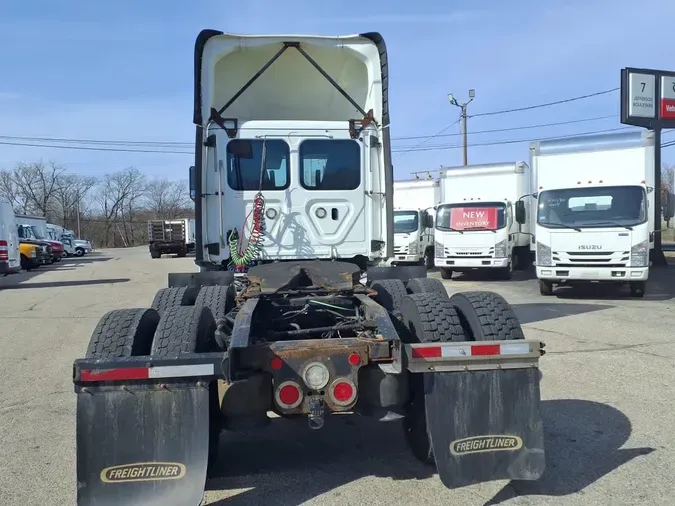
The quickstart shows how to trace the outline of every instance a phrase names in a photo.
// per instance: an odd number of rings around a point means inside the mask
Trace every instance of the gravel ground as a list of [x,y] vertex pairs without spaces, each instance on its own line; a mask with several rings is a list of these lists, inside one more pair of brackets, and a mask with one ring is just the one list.
[[[276,419],[270,428],[251,434],[223,434],[218,476],[207,483],[206,505],[362,505],[421,504],[428,505],[543,504],[550,505],[671,505],[675,467],[675,442],[672,417],[675,410],[675,302],[675,268],[654,270],[645,299],[629,299],[626,292],[562,290],[555,297],[540,297],[535,280],[518,277],[508,283],[464,276],[445,282],[449,290],[494,289],[514,305],[528,337],[545,340],[547,353],[541,360],[543,411],[546,433],[547,470],[542,480],[532,483],[493,482],[452,491],[445,489],[436,476],[413,459],[404,443],[399,423],[380,424],[350,417],[333,417],[321,431],[310,431],[305,423]],[[0,366],[0,500],[1,506],[71,504],[75,503],[75,397],[72,387],[72,361],[82,356],[97,320],[110,309],[149,306],[156,291],[165,285],[168,271],[196,271],[192,260],[167,257],[151,261],[146,248],[102,251],[30,273],[0,278],[0,318],[2,322]]]

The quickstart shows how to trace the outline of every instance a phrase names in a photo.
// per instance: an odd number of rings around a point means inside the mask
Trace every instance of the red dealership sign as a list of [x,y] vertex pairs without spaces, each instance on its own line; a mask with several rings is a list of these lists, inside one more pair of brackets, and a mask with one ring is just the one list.
[[498,209],[495,207],[467,207],[465,208],[452,208],[450,218],[450,227],[457,230],[463,230],[477,228],[483,228],[493,230],[497,228],[498,216]]

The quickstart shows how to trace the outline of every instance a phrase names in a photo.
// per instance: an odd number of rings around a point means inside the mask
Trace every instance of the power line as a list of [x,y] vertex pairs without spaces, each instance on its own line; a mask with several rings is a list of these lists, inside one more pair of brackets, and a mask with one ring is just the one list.
[[392,153],[400,154],[400,155],[416,150],[422,146],[422,145],[443,133],[443,132],[456,125],[462,120],[461,115],[455,122],[445,127],[435,134],[427,138],[420,143],[412,147],[406,151],[397,152],[392,150]]
[[155,150],[126,149],[118,148],[93,147],[81,146],[67,146],[44,144],[25,143],[0,141],[0,145],[22,146],[29,147],[62,149],[95,151],[118,152],[143,153],[172,154],[180,154],[193,155],[193,152],[185,151]]
[[[0,139],[15,142],[49,142],[103,145],[141,146],[163,146],[192,148],[195,143],[174,141],[137,141],[117,139],[110,140],[98,139],[89,139],[46,137],[16,136],[0,135]],[[616,118],[616,115],[608,115],[580,119],[548,123],[526,125],[493,129],[481,130],[470,132],[471,135],[475,134],[494,133],[558,126]],[[414,140],[434,138],[439,137],[452,137],[461,136],[461,133],[442,133],[458,123],[458,120],[452,124],[444,128],[436,134],[430,135],[391,137],[392,141]]]
[[[574,137],[619,131],[634,128],[627,126],[617,128],[591,131],[561,136],[542,137],[537,139],[518,139],[477,143],[472,144],[472,146],[487,146],[533,142],[540,140],[550,140],[570,138]],[[424,151],[429,151],[455,149],[461,149],[463,145],[442,145],[440,146],[432,146],[416,149],[417,152]]]
[[[492,133],[505,132],[538,128],[567,125],[613,118],[617,118],[617,115],[605,115],[607,116],[602,116],[573,120],[551,123],[537,124],[503,128],[473,131],[468,134],[472,135],[475,134]],[[392,138],[392,140],[409,140],[424,139],[428,136],[411,136],[409,137],[402,137]],[[435,135],[435,137],[454,137],[462,135],[461,133],[451,133],[449,134]]]
[[471,115],[470,117],[479,117],[503,114],[535,109],[557,105],[602,95],[617,91],[621,88],[613,88],[611,89],[602,91],[584,95],[569,98],[552,102],[551,102],[518,108],[501,110]]

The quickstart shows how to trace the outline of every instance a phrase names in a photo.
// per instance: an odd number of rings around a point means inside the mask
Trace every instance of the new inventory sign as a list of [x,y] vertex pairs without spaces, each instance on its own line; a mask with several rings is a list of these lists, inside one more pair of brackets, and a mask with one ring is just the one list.
[[493,230],[497,228],[498,220],[498,209],[495,207],[475,207],[459,208],[451,208],[450,223],[450,227],[456,230],[479,229],[486,229]]
[[626,68],[621,71],[621,123],[651,129],[662,128],[675,128],[675,72],[658,70],[633,68]]

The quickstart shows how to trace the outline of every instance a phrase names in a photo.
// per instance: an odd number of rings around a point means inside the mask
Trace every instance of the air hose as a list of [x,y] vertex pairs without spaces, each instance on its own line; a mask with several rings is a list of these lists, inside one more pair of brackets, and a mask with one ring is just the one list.
[[[242,227],[241,237],[236,228],[232,230],[228,238],[228,244],[230,251],[231,260],[228,270],[242,272],[257,259],[262,247],[264,228],[265,198],[260,190],[255,196],[253,202],[253,208],[246,218]],[[251,216],[250,234],[245,249],[243,237],[245,226]]]

